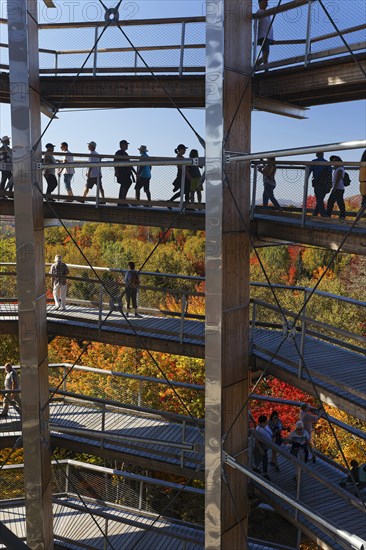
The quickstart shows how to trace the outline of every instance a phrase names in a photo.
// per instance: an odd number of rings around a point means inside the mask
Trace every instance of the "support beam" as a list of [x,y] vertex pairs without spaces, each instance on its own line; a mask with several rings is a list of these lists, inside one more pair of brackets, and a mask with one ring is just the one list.
[[205,549],[246,548],[247,500],[246,478],[222,465],[222,448],[244,461],[242,451],[246,446],[247,423],[245,414],[240,414],[232,429],[232,425],[248,394],[249,264],[249,239],[243,221],[249,228],[249,205],[250,171],[249,162],[223,166],[224,148],[250,150],[251,95],[251,0],[215,0],[207,2],[206,133],[206,183],[206,402],[206,530]]
[[39,90],[37,0],[8,0],[9,65],[11,89],[18,91],[11,94],[11,119],[12,123],[16,242],[18,306],[19,310],[19,342],[22,388],[22,423],[25,467],[24,472],[27,524],[27,543],[32,550],[49,550],[53,548],[53,529],[51,496],[51,465],[49,448],[48,415],[48,373],[46,308],[44,262],[44,234],[43,199],[36,186],[41,184],[41,172],[35,167],[41,158],[40,145],[36,146],[41,134]]

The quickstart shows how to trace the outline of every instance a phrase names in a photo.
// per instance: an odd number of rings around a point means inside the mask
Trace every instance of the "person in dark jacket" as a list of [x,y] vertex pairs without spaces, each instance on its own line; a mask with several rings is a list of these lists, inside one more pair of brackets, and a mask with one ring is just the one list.
[[[136,172],[133,166],[122,166],[120,167],[115,167],[115,176],[120,186],[119,195],[119,199],[125,199],[130,188],[132,184],[135,180],[135,176]],[[121,140],[119,144],[120,148],[115,154],[114,161],[129,161],[130,158],[127,152],[128,147],[129,143],[127,140]],[[118,203],[119,206],[129,206],[126,204]]]

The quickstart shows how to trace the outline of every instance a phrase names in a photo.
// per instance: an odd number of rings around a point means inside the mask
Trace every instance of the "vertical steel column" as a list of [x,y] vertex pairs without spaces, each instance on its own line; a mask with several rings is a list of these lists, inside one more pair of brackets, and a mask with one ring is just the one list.
[[22,383],[22,431],[23,435],[27,541],[30,548],[40,550],[53,548],[53,531],[51,497],[51,466],[49,446],[48,413],[48,400],[49,392],[48,373],[44,245],[43,197],[36,187],[42,188],[42,178],[36,164],[41,161],[41,150],[39,140],[41,132],[40,119],[38,41],[37,0],[7,0],[8,14],[10,93],[13,148],[13,161],[17,273],[20,362]]
[[308,0],[308,8],[307,19],[306,36],[305,57],[304,62],[305,68],[309,63],[309,58],[311,51],[311,34],[312,12],[312,6],[313,0]]
[[222,463],[222,450],[237,456],[247,447],[248,426],[246,414],[239,414],[248,394],[249,294],[249,259],[250,245],[248,236],[250,200],[250,163],[225,165],[224,149],[246,152],[250,150],[251,95],[251,0],[206,0],[206,7],[206,179],[206,415],[205,446],[206,490],[205,549],[221,549],[246,548],[247,491],[245,478]]

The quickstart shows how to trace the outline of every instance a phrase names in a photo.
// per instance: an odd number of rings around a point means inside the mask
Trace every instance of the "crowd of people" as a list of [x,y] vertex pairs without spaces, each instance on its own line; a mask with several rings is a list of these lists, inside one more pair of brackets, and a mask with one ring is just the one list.
[[[142,190],[146,196],[146,201],[151,201],[150,181],[152,174],[152,167],[148,164],[135,167],[128,153],[129,142],[122,139],[119,143],[119,149],[114,153],[113,162],[119,162],[124,161],[131,162],[131,166],[115,166],[114,173],[116,180],[119,185],[118,206],[127,207],[126,199],[132,184],[134,184],[135,200],[140,201]],[[56,176],[62,177],[67,195],[67,201],[74,201],[74,194],[72,188],[72,182],[75,172],[75,168],[69,165],[74,163],[74,156],[69,150],[68,142],[61,142],[60,149],[64,155],[60,161],[54,156],[56,144],[46,143],[43,160],[44,166],[43,173],[46,183],[46,194],[51,195],[58,186],[58,180]],[[197,164],[188,166],[177,165],[177,175],[172,184],[174,194],[170,200],[174,201],[183,194],[185,203],[202,202],[202,194],[204,178]],[[96,187],[101,198],[100,204],[105,204],[105,193],[102,178],[102,172],[100,164],[102,157],[96,150],[97,144],[94,140],[87,144],[89,152],[88,164],[96,164],[87,168],[85,184],[82,197],[78,198],[78,202],[84,202],[90,190]],[[13,191],[13,177],[10,169],[12,158],[12,151],[10,147],[10,140],[9,136],[3,136],[2,141],[3,145],[0,149],[0,163],[7,163],[6,170],[2,171],[0,189],[1,198],[6,199],[6,195],[1,193],[1,191]],[[138,148],[139,154],[139,160],[147,162],[149,158],[147,145],[142,145]],[[175,150],[176,158],[180,160],[184,159],[187,148],[184,144],[179,144]],[[198,150],[192,148],[188,158],[199,159]],[[57,164],[66,164],[67,166],[54,167]]]
[[[344,167],[344,163],[340,156],[333,155],[327,160],[322,152],[318,152],[310,165],[309,174],[316,201],[312,216],[331,217],[336,203],[339,210],[339,218],[342,222],[346,216],[344,197],[345,189],[350,183],[350,178]],[[152,174],[152,167],[148,165],[134,167],[128,152],[129,141],[121,140],[113,158],[114,162],[123,161],[131,162],[131,166],[115,166],[114,173],[116,180],[119,185],[118,206],[127,207],[126,199],[132,185],[134,183],[135,200],[140,202],[142,190],[146,197],[146,201],[151,201],[150,181]],[[43,172],[47,184],[46,194],[51,195],[58,186],[56,174],[63,179],[68,201],[73,201],[72,181],[75,173],[75,168],[69,165],[75,161],[67,142],[62,142],[60,146],[63,157],[59,162],[54,156],[55,144],[47,143],[43,161],[45,166]],[[183,195],[185,204],[197,202],[199,205],[202,201],[203,184],[206,177],[197,164],[187,166],[177,165],[177,174],[172,183],[173,193],[169,202],[179,199]],[[105,192],[103,186],[101,164],[102,156],[96,151],[97,143],[91,140],[88,144],[89,155],[87,164],[94,164],[88,167],[83,195],[78,200],[83,203],[90,190],[97,186],[101,204],[105,203]],[[276,159],[272,157],[258,165],[258,171],[263,175],[263,206],[267,207],[270,201],[276,210],[283,210],[274,194],[276,186]],[[13,191],[13,178],[11,169],[12,153],[9,136],[2,136],[0,151],[0,162],[3,166],[0,184],[0,199],[7,198],[3,191]],[[362,207],[366,206],[366,150],[362,153],[359,177]],[[178,160],[184,160],[188,148],[180,143],[174,151]],[[147,162],[149,158],[147,145],[141,145],[139,149],[139,160]],[[199,155],[197,149],[192,149],[189,154],[189,158],[198,159]],[[60,168],[51,166],[60,163]],[[324,198],[329,194],[326,205]],[[61,164],[68,164],[64,168]]]
[[[318,152],[313,160],[309,170],[308,181],[311,177],[311,182],[314,192],[316,203],[312,216],[330,217],[332,216],[335,204],[337,204],[339,211],[339,220],[344,221],[346,217],[346,210],[344,198],[345,189],[350,185],[351,181],[349,176],[344,167],[344,163],[340,156],[334,155],[330,156],[329,161],[324,157],[324,152]],[[263,206],[267,207],[270,201],[276,210],[281,211],[281,206],[273,194],[276,187],[276,159],[272,157],[262,164],[258,165],[258,171],[263,175]],[[361,207],[366,206],[366,149],[361,158],[361,164],[359,172],[359,176],[361,200]],[[325,196],[330,193],[326,205],[325,202]]]
[[[249,412],[250,425],[261,438],[254,438],[252,450],[252,462],[254,471],[262,474],[267,480],[271,480],[267,472],[270,465],[277,473],[280,469],[278,463],[276,450],[265,443],[268,441],[280,447],[284,444],[290,444],[290,453],[297,458],[301,458],[305,463],[311,458],[312,462],[316,463],[316,457],[313,447],[313,428],[321,417],[324,411],[320,410],[315,414],[310,411],[309,405],[304,403],[300,408],[299,420],[296,422],[293,430],[288,427],[284,426],[279,416],[278,411],[273,411],[269,418],[263,414],[258,417],[258,422],[255,422],[253,415]],[[271,449],[271,460],[269,461],[269,451]],[[284,432],[287,432],[286,437]]]

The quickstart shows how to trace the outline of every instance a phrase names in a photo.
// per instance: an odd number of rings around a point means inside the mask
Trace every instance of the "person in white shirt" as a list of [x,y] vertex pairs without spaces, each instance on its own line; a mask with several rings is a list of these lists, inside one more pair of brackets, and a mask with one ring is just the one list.
[[[58,172],[59,175],[63,174],[64,180],[65,188],[69,197],[68,201],[72,201],[73,193],[71,187],[71,182],[73,178],[75,171],[73,167],[64,167],[66,168],[61,168]],[[74,162],[73,156],[68,149],[68,142],[61,142],[61,150],[66,153],[63,159],[63,163],[70,163]]]
[[[340,221],[345,220],[346,214],[345,204],[344,199],[344,192],[345,188],[344,183],[344,175],[345,171],[343,165],[336,165],[333,172],[332,179],[332,190],[327,203],[327,214],[330,218],[332,216],[334,204],[337,203],[339,210],[339,217]],[[343,162],[339,156],[333,155],[330,157],[330,161],[333,162],[339,163]]]
[[21,399],[19,393],[13,393],[13,391],[20,388],[17,373],[13,368],[11,363],[6,363],[5,368],[6,374],[4,384],[5,390],[7,391],[3,396],[3,409],[1,413],[0,412],[0,417],[7,417],[9,409],[10,402],[17,412],[20,412],[21,406]]
[[[101,168],[98,166],[88,167],[87,176],[87,180],[83,195],[83,198],[87,196],[90,189],[97,185],[99,178],[100,186],[100,192],[103,200],[105,196],[104,194],[104,190],[102,186],[102,181]],[[90,152],[90,155],[88,159],[88,163],[100,163],[101,161],[100,155],[96,152],[96,142],[92,141],[88,144],[88,148]]]
[[[270,46],[274,43],[273,25],[271,25],[271,20],[270,16],[263,16],[258,19],[258,35],[257,44],[262,47],[261,54],[262,52],[262,57],[258,59],[257,64],[267,64],[268,62]],[[259,10],[257,11],[257,15],[260,15],[264,14],[268,6],[268,0],[259,0]]]
[[[259,467],[261,463],[262,467],[262,471],[264,476],[267,480],[271,480],[270,479],[267,473],[268,469],[268,448],[265,443],[256,439],[254,451],[254,466],[253,470],[260,473]],[[258,424],[256,427],[256,432],[270,442],[272,442],[273,434],[268,425],[268,420],[266,415],[260,415],[258,419]]]

